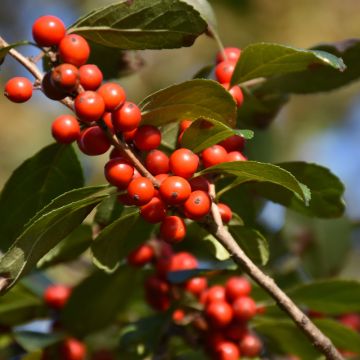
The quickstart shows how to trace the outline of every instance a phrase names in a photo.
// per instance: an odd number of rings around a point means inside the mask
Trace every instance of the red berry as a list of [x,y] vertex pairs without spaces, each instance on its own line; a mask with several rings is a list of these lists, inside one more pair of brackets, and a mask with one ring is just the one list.
[[247,161],[247,158],[239,151],[233,151],[228,153],[226,158],[226,162],[241,161]]
[[39,46],[49,47],[50,46],[58,45],[65,35],[66,31],[64,23],[57,17],[49,15],[45,15],[37,19],[34,23],[32,27],[32,34],[35,41]]
[[111,151],[109,157],[111,159],[119,158],[123,160],[125,162],[131,163],[127,160],[123,154],[123,152],[118,149],[114,147]]
[[48,306],[55,309],[61,309],[64,307],[68,300],[71,294],[71,288],[68,287],[63,285],[52,285],[46,288],[44,295],[44,300],[47,306]]
[[79,94],[75,99],[74,105],[76,114],[81,120],[87,122],[91,122],[96,121],[100,119],[104,113],[105,109],[105,104],[103,98],[97,93],[93,91],[86,91]]
[[237,84],[229,89],[229,93],[233,96],[233,98],[235,101],[237,105],[237,107],[239,107],[243,104],[244,100],[244,96],[242,91],[240,87]]
[[89,58],[90,52],[90,48],[86,40],[82,36],[74,34],[67,35],[60,41],[58,51],[59,49],[59,53],[61,60],[65,63],[69,63],[79,67],[85,64]]
[[78,140],[78,145],[81,151],[86,154],[92,156],[99,155],[103,154],[109,150],[110,146],[109,140],[106,135],[99,126],[92,126],[82,131]]
[[11,79],[6,83],[5,88],[4,95],[11,101],[17,103],[23,103],[30,99],[32,96],[32,91],[33,87],[31,82],[26,78],[22,77],[15,77]]
[[196,296],[199,296],[207,287],[207,279],[204,277],[195,277],[193,278],[188,280],[185,284],[185,290],[190,293]]
[[94,91],[98,89],[98,88],[101,84],[103,80],[103,75],[100,69],[96,65],[92,64],[84,64],[86,65],[82,65],[79,69],[79,77],[80,85],[86,90],[90,90]]
[[141,112],[137,105],[131,102],[125,102],[122,107],[121,107],[112,113],[112,118],[114,126],[118,131],[132,131],[135,129],[137,129],[141,121]]
[[222,146],[218,145],[214,145],[202,151],[202,159],[204,167],[206,168],[225,162],[227,158],[227,152]]
[[62,360],[84,360],[86,355],[86,348],[84,344],[80,341],[76,339],[72,338],[65,339],[61,347]]
[[134,143],[137,148],[142,151],[149,151],[155,149],[160,146],[161,140],[161,133],[158,128],[155,127],[150,125],[144,125],[140,127],[139,127],[135,135],[134,139]]
[[166,216],[166,206],[162,199],[161,199],[157,197],[153,197],[148,203],[142,206],[140,210],[140,214],[144,219],[145,220],[150,223],[158,223],[162,221],[163,221]]
[[199,157],[190,150],[185,148],[181,148],[176,150],[171,154],[170,159],[170,169],[174,175],[180,176],[184,178],[191,178],[196,171],[198,167],[199,163]]
[[137,128],[133,129],[135,130],[127,131],[125,131],[122,133],[123,137],[126,142],[130,142],[133,141],[134,138],[137,131]]
[[229,301],[233,301],[237,299],[238,297],[247,296],[251,293],[251,289],[252,289],[250,282],[245,278],[240,276],[233,276],[228,279],[225,285],[226,296]]
[[232,218],[232,212],[229,206],[226,206],[228,205],[221,203],[219,203],[217,204],[223,223],[226,224],[230,222]]
[[163,295],[167,295],[170,291],[170,287],[167,281],[164,280],[160,278],[156,275],[152,275],[147,278],[145,282],[145,289],[147,293],[153,295],[154,297]]
[[107,127],[110,131],[110,132],[114,134],[114,129],[111,116],[111,113],[107,112],[109,113],[105,113],[102,118],[103,118],[104,121]]
[[201,176],[198,176],[200,177],[193,178],[189,180],[189,182],[192,191],[201,190],[207,192],[209,192],[209,182],[205,177]]
[[127,260],[129,264],[135,267],[141,267],[148,263],[149,263],[153,260],[155,253],[154,255],[154,250],[150,245],[146,244],[143,244],[139,246],[128,255]]
[[115,83],[107,83],[103,85],[96,91],[102,96],[103,100],[104,98],[106,112],[107,111],[112,112],[114,111],[123,105],[126,99],[126,95],[124,89],[119,85]]
[[232,135],[219,143],[227,152],[238,151],[242,151],[244,148],[245,144],[245,140],[242,136],[236,135]]
[[215,75],[218,81],[222,84],[226,83],[230,83],[233,73],[234,72],[236,63],[229,61],[222,61],[216,66],[215,71]]
[[55,86],[52,82],[51,79],[51,72],[47,72],[44,76],[41,84],[42,90],[46,97],[47,97],[52,100],[58,101],[64,99],[67,95],[65,91],[57,88]]
[[209,213],[211,208],[211,199],[208,193],[200,190],[197,190],[192,192],[184,204],[184,211],[187,217],[194,220],[200,219]]
[[225,301],[226,299],[225,293],[225,289],[223,286],[219,285],[214,285],[208,289],[202,299],[202,300],[204,304],[217,301]]
[[347,327],[359,332],[360,330],[360,315],[355,313],[349,313],[351,314],[346,314],[339,317],[339,319],[340,323],[341,323]]
[[167,155],[163,152],[159,150],[151,150],[147,155],[145,161],[145,165],[148,170],[154,175],[157,175],[167,173],[169,170],[169,159]]
[[57,142],[67,144],[72,142],[78,140],[80,133],[80,128],[79,124],[77,120],[74,116],[70,115],[62,115],[57,117],[52,124],[51,129],[53,136]]
[[236,323],[231,323],[225,330],[225,337],[233,341],[238,341],[244,337],[248,332],[248,330],[246,324],[247,323],[243,323],[235,322]]
[[169,271],[179,271],[195,269],[198,267],[198,262],[196,258],[191,254],[187,252],[180,252],[172,256],[169,268]]
[[191,126],[192,122],[192,120],[188,120],[186,119],[181,121],[179,126],[180,132],[183,132]]
[[233,311],[231,307],[227,302],[222,300],[217,300],[219,301],[213,301],[209,303],[208,304],[205,309],[205,313],[212,326],[216,328],[222,328],[227,326],[232,321],[233,315]]
[[165,218],[161,224],[160,229],[160,235],[163,240],[169,243],[177,243],[183,240],[186,234],[186,226],[184,222],[180,217],[176,216],[167,216]]
[[175,176],[168,176],[161,184],[159,190],[161,196],[165,201],[167,203],[173,205],[180,204],[186,201],[186,199],[191,195],[191,189],[190,185],[187,180],[181,177]]
[[246,357],[256,357],[260,355],[262,348],[262,344],[260,340],[257,336],[250,334],[246,334],[241,340],[239,345],[240,349],[242,355]]
[[62,91],[66,91],[69,92],[73,90],[77,86],[79,82],[79,73],[78,68],[71,64],[61,64],[54,68],[51,74],[51,80],[55,87]]
[[173,313],[172,315],[172,319],[175,323],[179,323],[183,321],[185,317],[185,313],[184,310],[180,309],[176,309]]
[[245,297],[240,297],[236,299],[233,303],[233,307],[234,317],[238,320],[243,321],[247,321],[254,317],[257,313],[257,309],[255,301],[251,298],[247,296],[243,296]]
[[151,181],[148,179],[144,177],[138,177],[140,178],[133,179],[130,183],[127,189],[129,195],[135,205],[144,205],[146,204],[153,198],[155,189]]
[[120,189],[126,189],[133,177],[134,173],[134,167],[129,164],[125,161],[120,158],[114,158],[109,161],[105,166],[105,176],[107,180],[110,184],[119,188]]
[[238,360],[240,357],[240,352],[237,346],[233,343],[228,341],[223,341],[225,342],[218,343],[216,347],[215,348],[215,359],[218,360]]
[[233,47],[228,47],[223,50],[224,51],[219,51],[216,57],[216,60],[218,63],[223,61],[226,60],[230,61],[237,62],[241,54],[241,49]]

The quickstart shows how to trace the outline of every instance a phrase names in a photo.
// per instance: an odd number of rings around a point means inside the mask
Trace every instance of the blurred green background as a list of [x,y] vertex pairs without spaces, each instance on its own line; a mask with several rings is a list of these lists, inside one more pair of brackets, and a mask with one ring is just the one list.
[[[319,252],[303,260],[311,263],[305,270],[315,276],[332,275],[338,272],[337,266],[318,273],[314,265],[322,261],[338,261],[341,256],[341,263],[346,265],[342,270],[342,274],[360,278],[359,266],[360,238],[357,228],[360,221],[360,190],[358,185],[360,174],[360,81],[331,93],[302,96],[293,96],[288,105],[283,109],[269,129],[256,131],[255,139],[249,146],[248,154],[251,159],[274,162],[301,159],[326,165],[344,181],[347,187],[346,196],[349,220],[331,221],[310,221],[304,218],[298,218],[298,225],[291,225],[294,216],[290,213],[286,234],[295,238],[308,227],[317,232]],[[306,48],[322,42],[333,42],[360,36],[360,23],[356,14],[360,13],[360,2],[356,0],[319,0],[315,2],[310,0],[295,1],[283,0],[212,0],[218,20],[220,35],[225,45],[243,47],[252,42],[268,41]],[[11,103],[1,96],[0,101],[0,153],[0,181],[1,187],[13,170],[25,159],[52,141],[50,130],[51,121],[66,110],[61,105],[53,103],[38,92],[29,103],[18,105]],[[214,63],[214,57],[217,51],[216,43],[204,35],[197,40],[193,47],[166,51],[145,51],[141,53],[146,63],[145,67],[137,73],[123,78],[121,82],[128,94],[129,99],[139,101],[150,93],[163,87],[189,79],[203,66]],[[0,21],[0,33],[9,42],[31,38],[31,24],[39,16],[50,13],[61,17],[68,26],[80,16],[94,8],[114,1],[88,0],[64,0],[60,1],[32,0],[1,0]],[[103,182],[104,157],[88,158],[81,156],[89,183]],[[282,227],[285,214],[280,207],[268,204],[260,216],[266,226],[274,232]],[[9,56],[0,70],[0,81],[2,85],[12,76],[26,74]],[[36,49],[21,48],[27,55],[36,55]]]

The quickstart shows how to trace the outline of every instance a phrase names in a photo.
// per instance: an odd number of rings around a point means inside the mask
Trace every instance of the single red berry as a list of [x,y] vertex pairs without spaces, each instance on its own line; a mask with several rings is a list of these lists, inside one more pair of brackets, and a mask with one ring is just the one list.
[[251,289],[252,289],[250,282],[245,278],[240,276],[231,276],[226,282],[225,286],[226,296],[228,300],[232,302],[233,301],[237,299],[238,297],[247,296],[251,293]]
[[205,294],[202,299],[203,303],[206,304],[217,301],[226,301],[225,289],[224,286],[218,285],[214,285],[207,289],[207,290]]
[[114,147],[111,151],[109,157],[111,159],[119,158],[123,160],[123,161],[128,163],[130,164],[129,160],[124,156],[123,152],[118,149]]
[[21,77],[15,77],[11,79],[6,83],[5,88],[4,95],[11,101],[15,103],[23,103],[29,100],[32,96],[32,92],[33,86],[31,82],[27,78]]
[[126,131],[122,132],[123,137],[125,141],[129,143],[129,142],[133,141],[134,138],[137,131],[137,128],[134,128],[136,129],[130,131]]
[[162,199],[161,199],[157,197],[153,197],[148,203],[142,206],[140,210],[140,214],[147,222],[155,224],[160,222],[163,221],[166,216],[166,206]]
[[223,203],[219,203],[217,204],[223,223],[226,224],[230,222],[232,218],[232,212],[230,208],[230,207]]
[[217,64],[225,60],[229,61],[236,62],[239,60],[241,53],[241,49],[233,47],[228,47],[223,50],[224,51],[219,51],[216,57]]
[[234,317],[238,320],[243,321],[247,321],[254,317],[257,313],[257,309],[255,301],[250,297],[246,296],[242,297],[240,297],[236,299],[233,303],[233,307]]
[[135,267],[141,267],[149,263],[153,260],[155,255],[154,250],[150,245],[146,244],[142,244],[135,249],[128,255],[127,260],[129,264]]
[[135,205],[139,205],[138,206],[147,204],[152,198],[153,198],[155,189],[151,181],[148,179],[144,177],[138,177],[140,178],[133,179],[130,183],[127,189],[128,193],[130,197],[133,201]]
[[82,65],[79,69],[79,77],[80,85],[86,90],[90,90],[94,91],[98,89],[101,84],[103,80],[103,75],[100,69],[96,65],[92,64],[84,64],[86,65]]
[[183,240],[186,234],[186,226],[184,222],[180,217],[176,216],[167,216],[165,218],[161,224],[160,229],[160,235],[163,240],[169,243],[177,243]]
[[347,327],[359,332],[360,332],[360,315],[355,313],[350,313],[340,316],[339,319],[340,323],[341,323]]
[[76,114],[81,120],[87,122],[91,122],[96,121],[100,119],[104,113],[105,109],[105,104],[103,98],[97,93],[93,91],[86,91],[79,94],[75,99],[74,105]]
[[120,189],[126,189],[131,181],[133,177],[134,173],[134,167],[129,164],[125,161],[120,158],[114,158],[109,161],[105,166],[104,172],[107,180],[110,184],[119,188]]
[[228,153],[226,158],[226,162],[243,161],[247,161],[247,158],[239,151],[233,151]]
[[180,204],[186,201],[189,196],[190,196],[191,192],[191,188],[189,182],[185,179],[181,177],[177,176],[168,176],[161,184],[159,190],[161,196],[166,203],[173,205]]
[[243,93],[241,89],[237,84],[229,89],[229,93],[231,94],[237,105],[237,107],[241,107],[244,101],[244,97]]
[[225,162],[227,158],[227,152],[222,146],[218,145],[214,145],[202,151],[202,159],[204,167],[206,168]]
[[59,90],[69,92],[73,90],[78,85],[79,81],[79,73],[78,68],[71,64],[61,64],[54,68],[51,74],[51,80],[54,86],[58,88]]
[[199,157],[190,150],[185,148],[181,148],[176,150],[171,154],[170,159],[170,169],[174,175],[183,177],[187,179],[192,177],[196,171],[198,167],[199,163]]
[[112,118],[114,126],[118,131],[125,132],[132,131],[135,129],[137,129],[141,121],[141,112],[137,105],[131,102],[125,102],[121,107],[112,113]]
[[109,140],[106,135],[99,126],[92,126],[82,131],[79,138],[77,142],[80,150],[87,155],[93,156],[100,155],[105,153],[109,150],[110,146]]
[[78,122],[76,118],[72,115],[62,115],[57,117],[53,123],[52,122],[51,131],[53,136],[57,142],[67,144],[72,142],[78,140],[80,133],[80,127]]
[[61,60],[65,63],[69,63],[79,67],[85,64],[89,58],[90,52],[90,48],[88,42],[82,36],[74,34],[67,35],[60,41],[58,50]]
[[186,252],[180,252],[178,253],[173,255],[170,262],[169,271],[179,271],[195,269],[198,267],[198,262],[196,258],[190,253]]
[[170,286],[168,282],[163,279],[162,279],[156,275],[150,275],[146,280],[144,285],[147,293],[155,297],[158,296],[165,295],[169,294],[170,290]]
[[172,315],[172,320],[176,323],[180,323],[184,320],[185,316],[185,314],[184,310],[180,309],[176,309],[176,311],[175,309]]
[[150,151],[147,155],[145,159],[145,165],[148,170],[154,175],[164,174],[165,173],[169,172],[169,159],[167,155],[163,152],[155,149],[155,150]]
[[65,25],[58,17],[49,15],[44,15],[46,16],[39,17],[34,23],[32,27],[32,32],[33,38],[38,45],[41,46],[47,47],[51,46],[58,45],[65,35],[66,31]]
[[180,132],[183,132],[191,126],[192,122],[192,120],[188,120],[186,119],[181,121],[179,126]]
[[195,277],[193,278],[188,280],[185,284],[185,290],[190,293],[196,296],[200,296],[200,295],[207,287],[207,279],[204,277]]
[[47,72],[44,76],[41,84],[42,90],[46,97],[47,97],[52,100],[58,101],[64,99],[67,95],[66,91],[56,88],[51,79],[51,72]]
[[161,140],[161,133],[158,128],[155,127],[150,125],[144,125],[140,127],[139,127],[135,135],[134,139],[134,143],[137,148],[142,151],[149,151],[155,149],[160,146]]
[[126,95],[124,89],[119,85],[115,83],[110,83],[110,82],[100,86],[100,87],[97,91],[102,97],[104,99],[106,112],[107,111],[112,112],[114,111],[123,105],[126,99]]
[[44,300],[47,306],[48,306],[55,309],[61,309],[64,307],[68,300],[71,294],[71,288],[63,285],[52,285],[46,288],[44,295]]
[[222,84],[226,83],[230,83],[233,73],[234,72],[236,63],[229,61],[221,61],[215,68],[215,75],[218,81]]
[[233,343],[228,341],[226,341],[219,343],[215,348],[215,359],[218,360],[238,360],[240,357],[240,352],[238,347]]
[[209,192],[209,182],[205,177],[201,176],[198,176],[200,177],[193,178],[189,180],[189,182],[192,191],[201,190],[207,192]]
[[107,127],[110,131],[110,132],[114,134],[114,129],[112,121],[111,113],[108,112],[104,114],[102,118],[104,121]]
[[61,355],[62,355],[61,359],[64,360],[84,360],[86,356],[86,349],[85,344],[78,340],[74,338],[69,338],[65,340],[64,341],[61,347]]
[[184,211],[187,217],[194,220],[200,219],[209,213],[211,208],[211,199],[208,193],[200,190],[197,190],[192,192],[184,204]]
[[255,357],[259,356],[262,350],[262,343],[258,337],[254,335],[250,334],[246,334],[241,340],[239,346],[242,355],[246,357]]
[[248,332],[247,324],[245,323],[237,322],[233,322],[228,326],[224,329],[225,337],[229,339],[236,342],[243,338]]
[[237,135],[233,135],[229,137],[220,142],[219,145],[220,145],[228,152],[237,151],[241,151],[244,149],[245,143],[245,139],[241,136]]
[[233,316],[233,311],[231,306],[225,301],[221,300],[216,300],[218,301],[213,301],[207,304],[205,308],[205,313],[207,318],[212,326],[216,328],[221,328],[225,327],[231,323]]

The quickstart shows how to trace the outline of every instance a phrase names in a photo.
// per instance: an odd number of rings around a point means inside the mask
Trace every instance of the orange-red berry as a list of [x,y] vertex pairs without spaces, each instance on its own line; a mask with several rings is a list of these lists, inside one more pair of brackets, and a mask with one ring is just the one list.
[[96,65],[92,64],[84,64],[86,65],[82,65],[79,69],[79,78],[80,84],[84,89],[85,90],[90,90],[94,91],[98,89],[101,84],[103,80],[103,75],[100,69]]
[[228,153],[226,158],[226,162],[241,161],[247,161],[247,158],[239,151],[233,151]]
[[148,179],[144,177],[138,177],[140,178],[133,179],[130,183],[127,189],[129,195],[135,205],[144,205],[146,204],[153,198],[155,190],[153,185],[151,181]]
[[54,120],[51,127],[51,131],[53,136],[57,142],[66,144],[71,143],[79,139],[80,133],[80,127],[78,122],[76,118],[72,115],[61,115]]
[[80,150],[84,153],[91,156],[100,155],[105,153],[109,150],[110,146],[109,140],[106,135],[99,126],[92,126],[82,131],[79,138],[77,142]]
[[134,143],[137,148],[142,151],[148,151],[158,148],[161,143],[161,133],[158,128],[151,125],[143,125],[137,129],[136,133],[134,137]]
[[112,118],[114,126],[117,131],[125,132],[132,131],[135,129],[137,129],[141,121],[141,112],[137,105],[131,102],[125,102],[122,106],[112,113]]
[[233,311],[231,306],[225,301],[221,300],[216,300],[218,301],[213,301],[208,303],[208,304],[205,308],[205,313],[212,326],[216,328],[221,328],[225,327],[230,324],[233,318]]
[[71,64],[61,64],[54,68],[51,74],[51,80],[55,87],[56,87],[60,90],[71,92],[78,84],[79,82],[79,73],[78,68]]
[[183,251],[173,255],[170,262],[169,271],[179,271],[195,269],[198,267],[198,262],[197,260],[191,253]]
[[240,357],[240,352],[238,347],[233,343],[229,341],[224,341],[217,344],[214,351],[216,360],[238,360]]
[[235,63],[230,61],[221,61],[215,68],[215,75],[217,79],[221,84],[230,83],[231,81],[232,76],[235,69]]
[[229,301],[233,301],[240,297],[244,296],[248,296],[250,293],[252,288],[250,283],[246,278],[239,276],[233,276],[228,279],[226,283],[225,288],[226,296]]
[[180,204],[186,201],[189,196],[191,192],[191,188],[189,182],[185,179],[181,177],[177,176],[168,176],[161,184],[159,190],[160,193],[165,202],[172,205]]
[[226,60],[234,62],[237,62],[240,57],[241,53],[241,49],[233,47],[228,47],[223,50],[224,51],[219,51],[216,57],[216,60],[218,63],[223,61]]
[[166,216],[166,206],[164,202],[161,198],[157,197],[153,197],[148,203],[142,206],[140,210],[140,214],[144,219],[145,220],[150,223],[158,223],[162,221],[163,221]]
[[161,224],[160,229],[160,235],[163,240],[169,243],[177,243],[183,240],[186,234],[186,226],[184,222],[180,217],[176,216],[167,216],[165,218]]
[[129,164],[121,158],[114,158],[109,161],[105,166],[104,172],[107,180],[110,184],[119,188],[120,189],[126,189],[133,177],[134,173],[134,167]]
[[214,145],[202,151],[202,159],[204,167],[206,168],[225,162],[227,158],[227,152],[222,146],[218,145]]
[[211,199],[208,193],[200,190],[197,190],[192,192],[184,204],[184,211],[187,217],[194,220],[200,219],[209,213],[211,208]]
[[145,165],[148,170],[154,175],[157,175],[167,173],[169,170],[169,159],[167,155],[163,152],[155,149],[155,150],[150,151],[147,155],[145,159]]
[[126,95],[124,89],[119,85],[115,83],[106,83],[101,86],[100,87],[97,91],[102,97],[105,103],[105,110],[111,112],[115,111],[117,109],[123,105],[126,99]]
[[86,91],[79,94],[75,99],[74,105],[76,114],[82,121],[86,122],[90,122],[97,121],[103,116],[105,109],[105,104],[103,98],[97,93],[93,91]]
[[222,220],[224,224],[226,224],[230,222],[232,218],[232,212],[230,208],[230,207],[223,203],[218,203],[220,204],[217,204]]
[[142,244],[135,249],[128,255],[127,260],[129,264],[135,267],[141,267],[148,263],[150,263],[153,259],[155,255],[154,250],[150,245],[146,244]]
[[199,157],[190,150],[185,148],[181,148],[176,150],[171,154],[170,159],[170,169],[174,175],[180,176],[184,178],[191,178],[196,171],[198,167],[199,163]]
[[71,294],[71,288],[67,286],[61,285],[52,285],[46,288],[44,295],[44,300],[47,306],[48,306],[55,309],[61,309],[64,307],[68,300]]
[[74,338],[69,338],[65,340],[64,341],[61,347],[61,355],[62,355],[61,359],[64,360],[85,360],[86,354],[86,349],[85,344],[78,340]]
[[207,287],[207,279],[204,277],[195,277],[193,278],[188,280],[185,284],[185,290],[190,293],[196,296],[199,296]]
[[17,103],[23,103],[29,100],[32,96],[32,91],[33,87],[31,82],[27,78],[21,77],[15,77],[11,79],[6,83],[5,88],[4,95],[11,101]]
[[64,23],[58,17],[49,15],[45,15],[37,19],[34,23],[32,27],[32,32],[33,38],[38,45],[41,46],[47,47],[51,46],[58,45],[65,35],[66,31]]
[[252,298],[247,296],[242,296],[244,297],[238,297],[233,303],[233,307],[234,317],[238,320],[243,321],[247,321],[254,317],[256,315],[257,311],[256,303],[255,302]]
[[246,334],[241,340],[239,346],[241,354],[245,357],[249,357],[253,358],[254,357],[259,356],[262,350],[262,343],[260,339],[256,336],[252,334]]
[[228,152],[237,151],[241,151],[244,149],[245,143],[245,139],[241,136],[237,135],[233,135],[221,141],[219,144],[220,145]]
[[65,63],[69,63],[79,67],[85,64],[89,58],[90,52],[90,48],[88,42],[82,36],[74,34],[67,35],[60,41],[58,50],[61,60]]

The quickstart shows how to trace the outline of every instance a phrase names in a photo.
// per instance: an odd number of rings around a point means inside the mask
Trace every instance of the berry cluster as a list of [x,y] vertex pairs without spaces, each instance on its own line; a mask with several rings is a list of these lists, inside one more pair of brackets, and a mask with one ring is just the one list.
[[[245,357],[258,357],[262,350],[262,341],[248,328],[248,322],[258,313],[262,313],[264,308],[257,305],[250,295],[252,287],[246,278],[238,276],[229,277],[224,286],[218,285],[209,286],[207,278],[203,276],[193,277],[180,284],[171,284],[168,280],[168,274],[172,272],[197,269],[199,265],[197,259],[191,254],[187,252],[174,253],[171,247],[166,243],[156,240],[139,246],[128,257],[128,263],[133,266],[141,267],[152,262],[155,270],[145,281],[145,296],[147,303],[156,311],[166,311],[176,302],[177,309],[173,312],[172,317],[175,326],[182,326],[191,324],[198,342],[212,358],[222,360],[236,360],[240,358],[240,354]],[[190,295],[192,303],[188,299]]]

